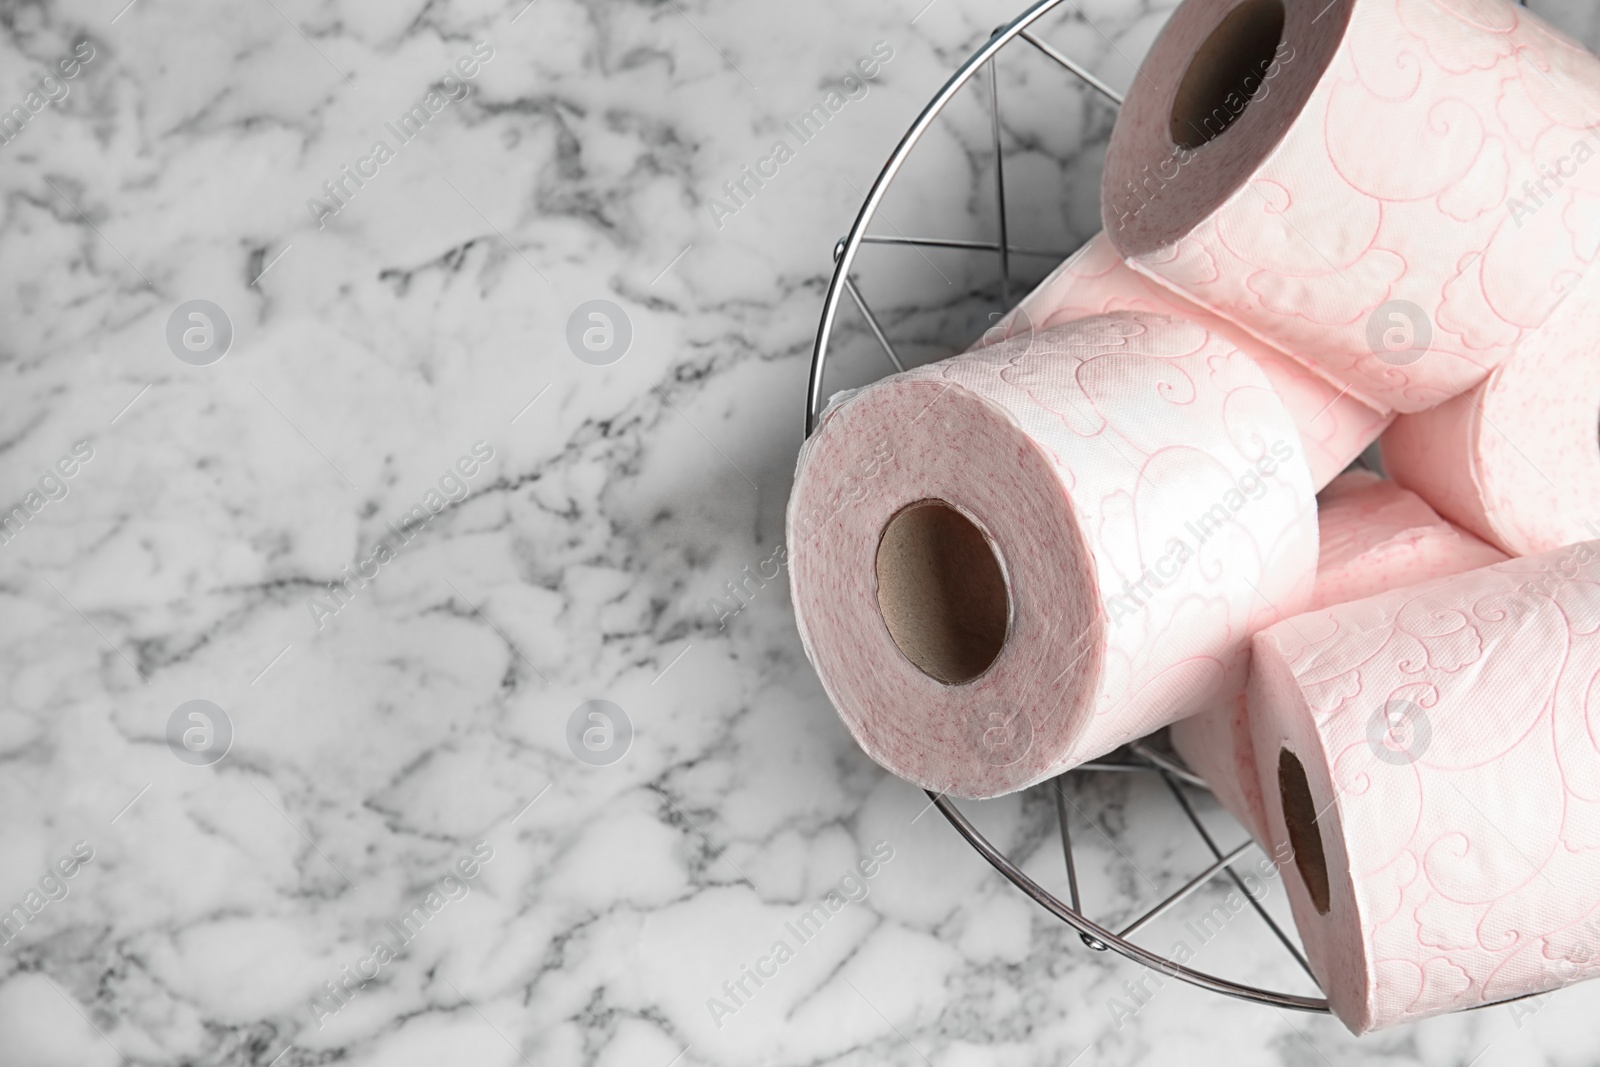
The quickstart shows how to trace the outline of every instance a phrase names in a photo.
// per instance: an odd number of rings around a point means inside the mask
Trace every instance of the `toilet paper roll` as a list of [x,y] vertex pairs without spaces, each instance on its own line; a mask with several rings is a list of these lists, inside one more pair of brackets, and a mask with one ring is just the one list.
[[1419,496],[1369,471],[1353,471],[1339,477],[1319,495],[1319,563],[1313,597],[1314,607],[1324,607],[1483,567],[1506,560],[1506,554],[1446,521]]
[[1284,879],[1307,957],[1337,1016],[1356,1034],[1447,1011],[1545,991],[1600,971],[1600,752],[1593,717],[1600,691],[1600,541],[1584,543],[1297,616],[1256,635],[1248,698],[1271,847],[1293,855]]
[[[1418,496],[1368,471],[1351,471],[1338,478],[1318,496],[1319,558],[1312,607],[1320,608],[1491,565],[1506,559],[1505,554],[1445,521]],[[1203,713],[1173,725],[1170,736],[1175,751],[1208,783],[1219,802],[1263,844],[1268,840],[1265,814],[1243,686]]]
[[793,602],[802,642],[830,698],[861,747],[882,766],[926,788],[965,797],[992,797],[1026,787],[1192,712],[1242,672],[1246,635],[1309,602],[1316,558],[1314,496],[1292,421],[1258,366],[1231,345],[1190,322],[1142,313],[1120,313],[1073,322],[900,374],[834,402],[802,450],[788,517]]
[[1474,386],[1544,324],[1576,278],[1591,269],[1600,214],[1600,148],[1600,61],[1509,0],[1185,0],[1172,15],[1136,77],[1110,142],[1101,188],[1104,225],[1119,254],[1134,266],[1299,358],[1381,410],[1422,411]]
[[980,347],[1027,331],[1045,328],[1082,317],[1120,310],[1145,311],[1187,319],[1221,336],[1255,360],[1279,394],[1297,426],[1315,487],[1321,489],[1356,459],[1381,434],[1392,418],[1376,411],[1311,372],[1290,357],[1172,291],[1154,283],[1124,264],[1102,231],[1054,271],[974,347]]
[[1587,280],[1558,310],[1548,326],[1476,388],[1430,411],[1400,417],[1382,439],[1383,464],[1391,477],[1428,500],[1440,513],[1513,555],[1528,555],[1600,535],[1600,502],[1600,363],[1592,337],[1595,322],[1600,322],[1600,287]]

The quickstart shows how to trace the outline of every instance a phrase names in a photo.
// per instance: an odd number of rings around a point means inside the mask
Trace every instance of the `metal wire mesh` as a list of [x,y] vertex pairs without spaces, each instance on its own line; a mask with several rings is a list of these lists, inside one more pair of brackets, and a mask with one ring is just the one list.
[[[1106,759],[1085,764],[1036,788],[1052,790],[1066,870],[1069,900],[1063,902],[992,844],[947,797],[929,792],[930,800],[965,840],[1016,887],[1075,930],[1090,950],[1117,952],[1163,974],[1212,991],[1261,1004],[1315,1013],[1329,1013],[1327,999],[1274,991],[1195,970],[1129,940],[1216,878],[1228,877],[1294,962],[1316,984],[1315,976],[1294,938],[1270,915],[1232,866],[1255,847],[1250,840],[1224,852],[1199,818],[1184,788],[1208,791],[1202,779],[1146,743],[1136,743]],[[868,193],[849,234],[834,246],[835,271],[829,286],[814,347],[806,404],[805,433],[813,432],[823,397],[827,361],[844,296],[857,308],[875,342],[896,371],[907,366],[851,272],[865,244],[996,253],[999,268],[998,311],[1009,311],[1014,287],[1013,257],[1028,256],[1054,263],[1066,259],[1066,253],[1012,245],[1008,218],[997,58],[1006,47],[1020,40],[1043,54],[1113,106],[1121,107],[1122,96],[1035,32],[1040,20],[1067,0],[1038,0],[971,55],[927,104],[896,147]],[[1087,917],[1081,902],[1073,842],[1069,830],[1066,783],[1072,776],[1130,773],[1158,776],[1213,861],[1134,921],[1115,931]],[[948,105],[982,71],[987,78],[998,228],[995,241],[905,235],[891,224],[892,235],[868,234],[868,226],[879,216],[884,197],[914,149]]]

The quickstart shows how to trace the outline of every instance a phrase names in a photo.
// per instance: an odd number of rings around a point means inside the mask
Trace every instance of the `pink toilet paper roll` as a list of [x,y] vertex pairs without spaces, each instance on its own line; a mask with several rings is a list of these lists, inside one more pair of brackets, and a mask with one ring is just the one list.
[[1279,394],[1297,426],[1315,487],[1321,489],[1356,459],[1381,434],[1392,418],[1376,411],[1312,373],[1295,360],[1172,291],[1152,282],[1123,263],[1103,231],[1062,264],[974,347],[979,347],[1027,330],[1037,330],[1082,317],[1120,310],[1145,311],[1188,319],[1221,336],[1255,360]]
[[[1369,471],[1352,471],[1337,478],[1318,497],[1319,559],[1312,603],[1318,609],[1505,561],[1505,554],[1443,520],[1420,497]],[[1170,736],[1175,750],[1211,787],[1219,802],[1263,844],[1269,838],[1243,686],[1203,713],[1172,725]]]
[[1316,553],[1314,498],[1292,421],[1259,368],[1233,346],[1190,322],[1142,313],[1120,313],[1073,322],[892,377],[834,402],[802,450],[788,517],[792,598],[802,642],[836,709],[866,753],[889,770],[926,788],[965,797],[991,797],[1024,788],[1194,711],[1243,672],[1244,641],[1265,622],[1309,603]]
[[1600,317],[1600,287],[1586,284],[1564,302],[1545,328],[1476,388],[1429,411],[1400,417],[1382,439],[1383,463],[1390,476],[1423,497],[1443,515],[1514,555],[1528,555],[1600,535],[1600,387],[1600,363],[1592,333]]
[[1593,717],[1600,690],[1600,542],[1585,543],[1298,616],[1256,635],[1248,697],[1271,846],[1294,850],[1284,878],[1306,954],[1335,1014],[1355,1033],[1553,988],[1600,971],[1600,753]]
[[1422,411],[1474,386],[1542,325],[1595,256],[1594,224],[1600,217],[1600,135],[1590,126],[1600,114],[1600,60],[1506,0],[1184,0],[1150,51],[1115,126],[1103,175],[1102,204],[1106,229],[1120,255],[1141,270],[1299,358],[1381,410]]

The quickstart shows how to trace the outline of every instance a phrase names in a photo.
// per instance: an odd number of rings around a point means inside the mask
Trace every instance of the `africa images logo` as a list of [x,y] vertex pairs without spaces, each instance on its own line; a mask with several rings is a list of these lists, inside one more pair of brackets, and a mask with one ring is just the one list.
[[568,746],[573,755],[582,762],[594,766],[608,766],[621,760],[628,753],[633,737],[633,727],[629,715],[618,705],[605,699],[593,699],[580,704],[569,716],[566,733]]
[[232,746],[233,730],[230,718],[220,706],[208,700],[196,699],[183,703],[172,712],[167,723],[166,738],[169,749],[181,761],[196,766],[209,766],[221,760]]

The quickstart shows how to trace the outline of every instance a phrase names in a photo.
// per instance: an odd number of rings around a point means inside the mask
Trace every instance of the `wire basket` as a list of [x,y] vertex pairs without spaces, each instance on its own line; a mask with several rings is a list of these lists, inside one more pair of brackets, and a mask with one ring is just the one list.
[[[957,352],[943,349],[950,337],[973,337],[1067,254],[1067,250],[1039,250],[1013,244],[1008,206],[998,57],[1009,46],[1035,50],[1081,82],[1080,92],[1107,105],[1121,106],[1122,96],[1037,33],[1035,27],[1064,0],[1039,0],[971,55],[923,109],[894,150],[872,186],[847,237],[834,246],[835,269],[827,294],[814,347],[807,397],[805,432],[812,433],[822,402],[830,349],[849,326],[839,320],[847,297],[859,314],[865,332],[857,331],[898,370]],[[1091,950],[1117,952],[1163,974],[1209,990],[1261,1004],[1316,1013],[1328,1013],[1327,999],[1270,990],[1195,970],[1129,939],[1213,880],[1225,876],[1233,882],[1285,950],[1309,977],[1312,972],[1295,940],[1248,889],[1232,865],[1256,846],[1249,840],[1225,852],[1201,820],[1184,789],[1207,789],[1203,781],[1152,745],[1141,741],[1034,788],[1052,790],[1066,870],[1069,901],[1060,900],[987,839],[948,797],[929,792],[930,800],[970,845],[1014,885],[1076,931]],[[1212,862],[1142,916],[1114,931],[1085,915],[1081,902],[1064,785],[1070,776],[1131,773],[1157,776],[1212,858]],[[985,75],[996,231],[994,239],[908,236],[883,211],[885,198],[924,138],[960,92],[981,73]],[[946,280],[951,292],[932,309],[919,338],[913,313],[886,316],[874,311],[854,273],[861,251],[870,245],[920,256]],[[926,257],[933,250],[989,260],[959,287]],[[1031,205],[1012,202],[1009,211],[1032,214],[1031,230],[1041,229]],[[876,368],[843,384],[859,385],[883,372]],[[910,333],[910,345],[892,343],[890,332]],[[892,233],[868,233],[869,227],[881,219]],[[1109,133],[1111,111],[1104,111],[1103,132]],[[993,283],[993,257],[998,257],[998,286]],[[964,148],[968,159],[978,158],[971,143]],[[1061,79],[1052,90],[1073,84]]]

